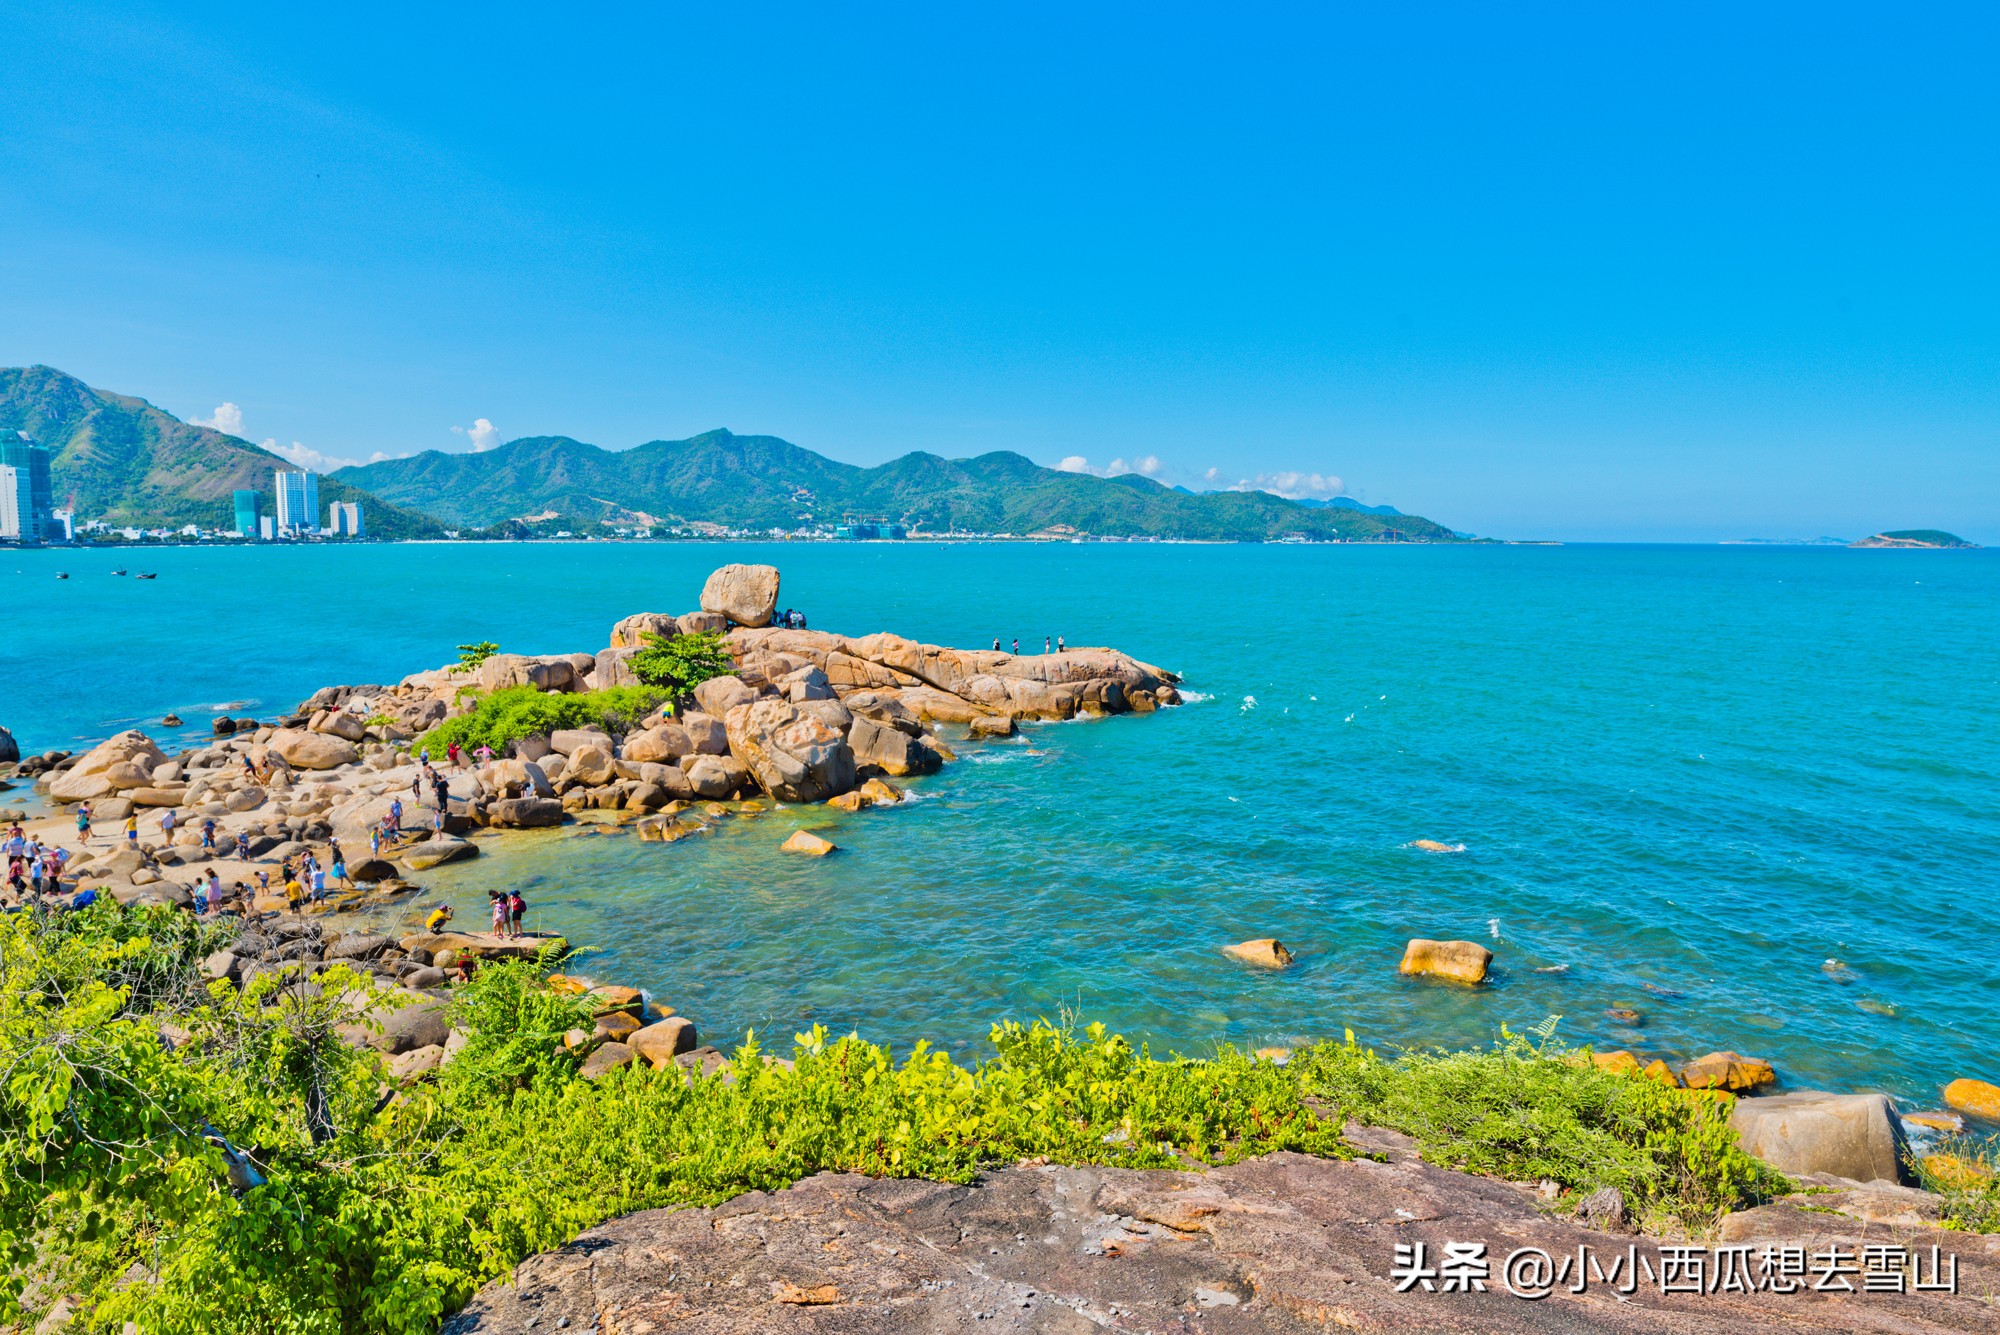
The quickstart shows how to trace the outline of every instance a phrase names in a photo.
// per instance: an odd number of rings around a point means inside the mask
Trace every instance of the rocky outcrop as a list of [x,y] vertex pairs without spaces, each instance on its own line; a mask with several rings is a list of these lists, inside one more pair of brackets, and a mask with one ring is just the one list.
[[1841,1095],[1817,1091],[1799,1092],[1736,1100],[1730,1120],[1745,1151],[1790,1175],[1826,1174],[1865,1183],[1873,1181],[1902,1182],[1908,1179],[1909,1147],[1892,1103],[1882,1094]]
[[[143,732],[128,730],[113,736],[84,754],[51,781],[48,792],[55,800],[69,802],[88,800],[109,796],[120,787],[134,788],[146,785],[153,767],[166,763],[166,755]],[[116,769],[116,781],[111,775]]]
[[781,844],[781,851],[816,857],[822,857],[837,851],[837,845],[821,836],[805,830],[797,830]]
[[856,786],[855,758],[844,736],[785,701],[762,699],[730,709],[724,720],[731,753],[767,794],[786,802],[818,802]]
[[625,759],[639,763],[649,762],[678,763],[679,759],[694,752],[695,748],[689,733],[679,725],[672,723],[663,723],[648,730],[631,735],[626,739],[622,753]]
[[703,611],[722,615],[738,625],[749,627],[767,627],[773,619],[779,594],[780,576],[777,568],[767,565],[730,564],[720,567],[709,576],[701,593],[700,606]]
[[0,764],[19,762],[21,755],[18,745],[10,731],[0,726]]
[[941,768],[941,761],[936,753],[922,746],[918,738],[865,717],[852,718],[847,735],[857,766],[871,766],[893,777],[930,774]]
[[1678,1074],[1686,1087],[1721,1089],[1733,1093],[1742,1093],[1775,1083],[1776,1076],[1769,1063],[1760,1059],[1744,1057],[1732,1051],[1707,1054],[1683,1066]]
[[361,757],[354,744],[341,737],[297,729],[280,729],[271,737],[269,748],[293,768],[315,771],[329,770],[356,763]]
[[[1274,1154],[1203,1172],[1052,1166],[996,1167],[968,1185],[821,1173],[782,1191],[747,1193],[716,1207],[650,1210],[610,1221],[486,1284],[442,1331],[586,1330],[611,1313],[619,1331],[682,1330],[712,1335],[864,1331],[886,1335],[1122,1331],[1298,1335],[1322,1331],[1591,1332],[1721,1335],[1725,1332],[1973,1331],[1991,1328],[1985,1298],[2000,1282],[2000,1256],[1958,1234],[1922,1234],[1804,1210],[1755,1220],[1759,1238],[1859,1258],[1864,1239],[1959,1254],[1959,1293],[1812,1293],[1755,1293],[1756,1251],[1748,1259],[1749,1286],[1663,1295],[1658,1281],[1553,1280],[1555,1265],[1587,1248],[1600,1263],[1663,1275],[1662,1243],[1593,1230],[1548,1214],[1533,1193],[1504,1182],[1452,1172],[1393,1150],[1384,1162]],[[1392,1278],[1399,1248],[1423,1248],[1424,1265],[1435,1268],[1449,1243],[1478,1244],[1491,1269],[1479,1288]],[[1528,1301],[1507,1290],[1502,1263],[1522,1247],[1549,1257],[1549,1281]]]

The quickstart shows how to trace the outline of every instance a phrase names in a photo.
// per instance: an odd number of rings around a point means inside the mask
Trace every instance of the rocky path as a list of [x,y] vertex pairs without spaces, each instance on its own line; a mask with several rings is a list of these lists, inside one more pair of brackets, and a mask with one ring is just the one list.
[[[1387,1160],[1338,1162],[1282,1153],[1203,1173],[1024,1166],[995,1171],[971,1186],[823,1174],[776,1193],[749,1193],[713,1209],[638,1212],[519,1265],[513,1281],[492,1283],[444,1327],[447,1334],[560,1329],[615,1335],[795,1332],[1319,1332],[1330,1330],[1493,1332],[1990,1331],[2000,1328],[2000,1239],[1867,1222],[1848,1215],[1778,1205],[1732,1218],[1722,1241],[1700,1249],[1709,1272],[1741,1255],[1752,1292],[1661,1293],[1668,1243],[1588,1230],[1542,1213],[1524,1188],[1421,1164],[1393,1133],[1365,1132]],[[1836,1269],[1871,1245],[1909,1249],[1923,1264],[1902,1280],[1929,1279],[1930,1246],[1957,1257],[1957,1294],[1865,1292],[1861,1276],[1841,1277],[1855,1293],[1757,1292],[1761,1254],[1798,1246],[1811,1290],[1815,1258]],[[1523,1248],[1541,1248],[1555,1265],[1586,1247],[1599,1268],[1641,1274],[1628,1294],[1589,1271],[1583,1293],[1564,1282],[1540,1299],[1517,1297],[1502,1279],[1504,1259]],[[1483,1291],[1427,1291],[1421,1279],[1401,1292],[1391,1276],[1399,1246],[1423,1246],[1426,1267],[1437,1268],[1448,1243],[1483,1244],[1491,1269]]]

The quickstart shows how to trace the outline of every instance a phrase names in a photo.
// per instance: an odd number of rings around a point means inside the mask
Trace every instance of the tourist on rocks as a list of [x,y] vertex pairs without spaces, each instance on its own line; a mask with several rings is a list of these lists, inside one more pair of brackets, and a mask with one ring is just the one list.
[[517,888],[507,895],[509,913],[510,935],[518,940],[523,934],[523,922],[526,906],[525,900]]
[[206,886],[208,902],[213,906],[218,906],[223,896],[219,874],[212,866],[207,873]]
[[1045,656],[1051,652],[1051,641],[1049,637],[1045,636],[1044,653]]
[[460,744],[456,741],[452,741],[446,748],[446,756],[449,767],[455,770],[464,769],[463,753]]
[[193,904],[193,910],[197,917],[205,916],[209,910],[208,882],[198,879],[191,888]]
[[136,846],[138,838],[138,823],[136,814],[129,814],[124,823],[124,829],[128,845]]
[[212,853],[215,849],[216,821],[211,817],[204,820],[202,828],[202,839],[201,846],[204,851]]
[[1017,636],[1012,641],[1012,652],[1014,656],[1019,656],[1019,641]]
[[355,887],[349,876],[344,858],[336,845],[331,854],[331,876],[340,883],[340,888],[345,891],[352,891]]
[[173,807],[168,807],[162,812],[159,821],[163,842],[170,846],[173,842],[173,835],[176,822],[176,813]]
[[80,844],[86,844],[90,841],[92,820],[90,805],[86,802],[80,805],[75,820]]
[[260,869],[256,874],[260,894],[268,894],[270,890],[270,872],[266,869]]
[[479,760],[482,765],[489,764],[493,759],[495,754],[490,746],[483,744],[474,752],[475,757]]
[[425,921],[426,931],[433,933],[441,932],[454,915],[454,910],[450,904],[439,904],[427,917]]
[[392,800],[386,823],[388,832],[392,837],[400,835],[403,812],[403,807],[400,797]]
[[326,897],[326,870],[315,862],[312,866],[309,874],[311,879],[312,902],[316,904],[324,904]]
[[371,859],[379,859],[383,837],[384,827],[382,823],[370,825],[370,853]]
[[504,937],[508,935],[509,913],[508,901],[501,891],[488,891],[491,910],[493,934],[497,936]]
[[1001,641],[999,637],[995,637],[992,646],[993,651],[998,652],[1001,650]]
[[439,802],[433,816],[433,827],[435,836],[441,839],[445,836],[445,830],[447,811],[441,794]]
[[1063,636],[1059,635],[1056,638],[1056,649],[1059,654],[1065,652],[1065,644]]

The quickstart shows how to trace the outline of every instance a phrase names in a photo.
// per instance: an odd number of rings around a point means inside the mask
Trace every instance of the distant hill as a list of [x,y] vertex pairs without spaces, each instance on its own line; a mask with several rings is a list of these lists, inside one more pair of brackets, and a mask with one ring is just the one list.
[[1905,530],[1880,533],[1850,544],[1857,548],[1896,548],[1929,549],[1972,548],[1978,546],[1950,533],[1939,530]]
[[1323,540],[1457,542],[1451,531],[1422,517],[1305,505],[1261,492],[1187,493],[1137,475],[1103,478],[1045,468],[1009,451],[953,461],[919,451],[871,469],[844,464],[772,436],[741,436],[719,429],[681,441],[657,441],[615,452],[560,436],[523,438],[480,454],[436,452],[341,470],[334,476],[398,504],[419,509],[460,527],[486,527],[526,517],[555,516],[579,522],[715,523],[738,528],[783,528],[874,519],[934,532],[963,531],[1025,535],[1060,528],[1096,535],[1235,540],[1277,539],[1292,533]]
[[[43,365],[22,368],[0,368],[0,431],[24,431],[52,452],[53,493],[58,507],[74,491],[79,519],[102,519],[120,525],[176,527],[190,523],[226,529],[233,521],[232,491],[255,488],[263,495],[264,513],[275,513],[273,470],[293,464],[240,438],[184,422],[141,399],[92,388],[76,378]],[[319,484],[320,524],[325,524],[325,506],[337,501],[360,502],[369,535],[391,539],[439,536],[442,528],[426,516],[391,504],[349,483],[323,476]]]

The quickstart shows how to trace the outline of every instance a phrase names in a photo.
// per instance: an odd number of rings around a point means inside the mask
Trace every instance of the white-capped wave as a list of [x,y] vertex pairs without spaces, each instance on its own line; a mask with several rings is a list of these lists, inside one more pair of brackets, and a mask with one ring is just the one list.
[[1201,703],[1213,698],[1213,694],[1188,690],[1180,690],[1179,694],[1183,703]]

